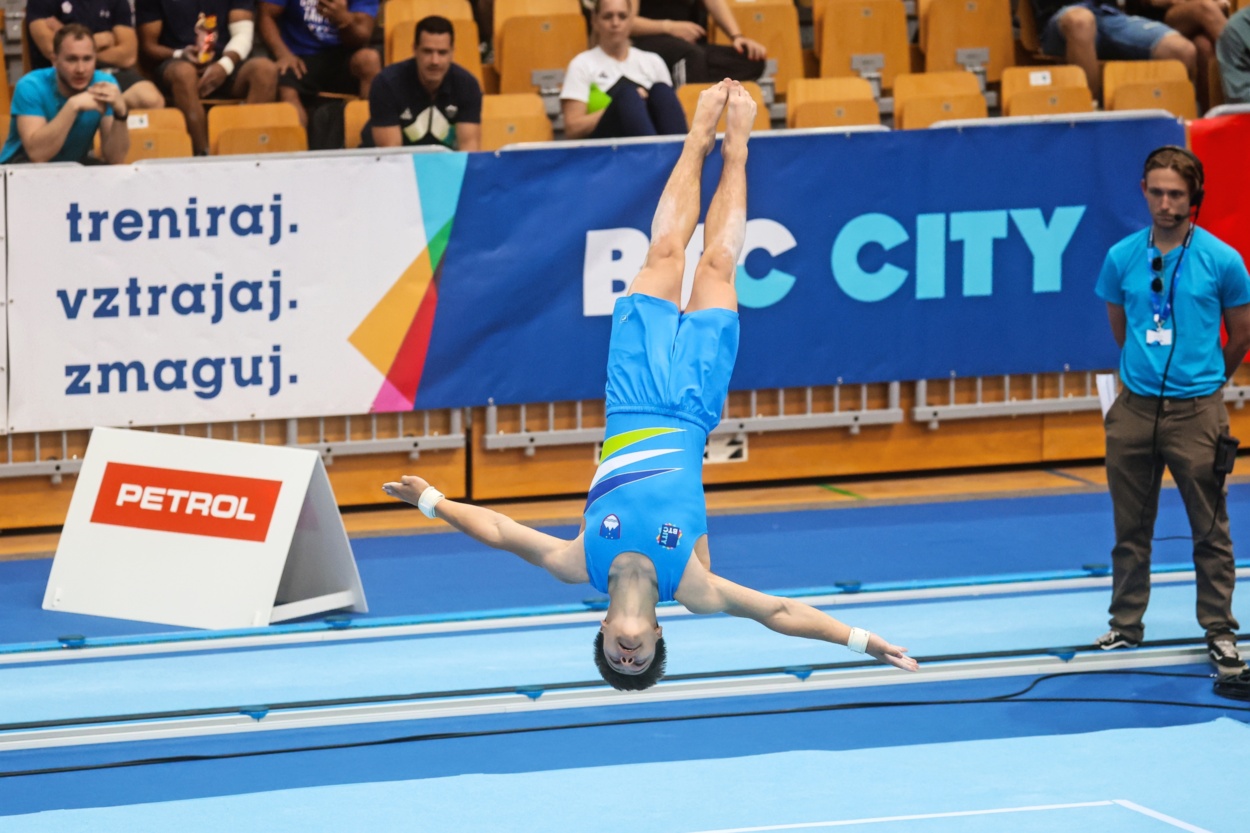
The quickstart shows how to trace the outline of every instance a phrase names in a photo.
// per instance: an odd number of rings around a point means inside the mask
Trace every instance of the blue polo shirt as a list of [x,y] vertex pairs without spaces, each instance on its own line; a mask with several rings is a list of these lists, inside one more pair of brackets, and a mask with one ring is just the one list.
[[[24,37],[30,38],[27,28],[31,22],[52,17],[63,24],[80,23],[93,32],[111,31],[116,26],[133,27],[134,23],[130,0],[27,0]],[[29,52],[32,69],[47,68],[52,64],[31,41]]]
[[[1175,348],[1167,374],[1164,396],[1182,398],[1205,396],[1218,391],[1225,381],[1220,334],[1222,310],[1250,303],[1250,280],[1245,263],[1237,251],[1203,229],[1195,228],[1192,241],[1177,272],[1172,311],[1165,326],[1173,331]],[[1130,391],[1143,396],[1158,396],[1172,347],[1147,343],[1146,330],[1154,328],[1155,300],[1150,286],[1156,274],[1150,267],[1149,228],[1127,236],[1109,250],[1096,286],[1097,295],[1105,301],[1125,307],[1126,335],[1119,368],[1122,381]],[[1177,247],[1163,256],[1161,306],[1165,305],[1182,247]]]
[[[22,76],[15,88],[12,100],[10,130],[0,155],[0,164],[26,160],[18,129],[18,116],[38,116],[52,121],[69,100],[58,89],[55,68],[46,68],[32,71]],[[94,110],[78,114],[60,151],[51,161],[62,162],[77,162],[82,160],[91,149],[94,136],[98,129],[102,115],[112,115],[111,106],[104,114]],[[96,70],[90,84],[105,82],[117,85],[112,75]]]
[[[277,20],[280,35],[287,47],[297,56],[307,56],[342,44],[337,27],[317,11],[317,0],[263,0],[269,4],[283,9]],[[352,13],[366,13],[376,19],[379,8],[379,0],[348,0],[347,9]]]

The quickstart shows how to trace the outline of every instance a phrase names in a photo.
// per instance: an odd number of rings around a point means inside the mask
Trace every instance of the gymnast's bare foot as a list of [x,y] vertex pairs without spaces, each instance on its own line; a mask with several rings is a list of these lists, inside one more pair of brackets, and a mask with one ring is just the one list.
[[735,81],[728,81],[725,137],[722,146],[722,154],[726,161],[745,163],[747,154],[747,145],[756,115],[757,105],[743,86]]
[[737,83],[727,79],[703,91],[700,95],[687,137],[687,145],[696,147],[706,156],[714,147],[716,126],[725,107],[731,84]]

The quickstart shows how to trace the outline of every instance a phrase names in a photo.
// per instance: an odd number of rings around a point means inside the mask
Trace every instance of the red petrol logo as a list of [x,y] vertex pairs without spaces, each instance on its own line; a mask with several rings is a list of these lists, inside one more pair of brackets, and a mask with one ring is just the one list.
[[279,481],[108,462],[91,517],[91,522],[158,531],[262,542],[266,539],[281,485]]

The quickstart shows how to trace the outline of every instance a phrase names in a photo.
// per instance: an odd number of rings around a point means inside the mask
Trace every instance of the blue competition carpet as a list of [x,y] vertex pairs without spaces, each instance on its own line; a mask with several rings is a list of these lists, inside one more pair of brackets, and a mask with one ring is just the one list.
[[[915,721],[909,709],[839,715],[836,721],[802,717],[805,734],[780,731],[788,746],[766,742],[775,719],[749,718],[731,726],[719,721],[699,739],[678,731],[675,758],[653,754],[655,732],[599,730],[563,731],[566,738],[521,771],[500,771],[498,760],[523,761],[525,750],[478,745],[469,752],[481,768],[454,775],[415,777],[416,761],[446,753],[446,749],[396,744],[388,756],[397,765],[366,779],[361,751],[241,759],[242,775],[225,776],[220,762],[170,764],[133,770],[109,770],[57,784],[63,809],[0,817],[0,833],[87,830],[97,833],[177,830],[181,833],[245,829],[270,831],[371,830],[538,831],[556,833],[578,831],[680,833],[844,827],[896,833],[964,833],[984,831],[1146,833],[1181,830],[1235,833],[1245,830],[1242,812],[1227,787],[1250,763],[1250,727],[1228,718],[1159,728],[1095,729],[1082,733],[935,741],[925,725],[954,719],[991,720],[988,710],[955,716],[934,705]],[[896,719],[915,733],[910,744],[839,749],[835,736],[848,723],[879,727],[882,738],[897,737]],[[321,786],[282,786],[278,772],[313,771]],[[35,809],[23,795],[8,794],[3,806]],[[71,809],[83,801],[113,805]],[[158,782],[166,786],[162,797],[152,796]]]
[[[844,582],[878,583],[946,580],[1080,570],[1085,564],[1108,564],[1112,533],[1110,499],[1101,493],[722,516],[709,518],[713,569],[732,580],[769,591],[827,587]],[[588,586],[564,586],[514,557],[492,551],[455,532],[354,540],[353,546],[373,618],[554,605],[576,605],[598,594]],[[176,631],[173,627],[45,611],[40,608],[51,561],[35,560],[0,563],[0,644],[47,641],[66,634],[108,636]],[[1156,537],[1188,536],[1188,527],[1177,491],[1164,490]],[[1187,564],[1191,557],[1187,540],[1169,540],[1156,543],[1155,564]],[[1241,520],[1250,510],[1250,484],[1230,487],[1228,504],[1236,541]],[[547,530],[571,538],[575,528]]]
[[[128,655],[53,652],[0,669],[0,789],[0,833],[53,831],[390,830],[713,833],[870,828],[883,833],[1244,832],[1243,812],[1226,787],[1250,762],[1250,704],[1216,697],[1207,665],[1191,652],[1158,653],[1169,664],[1146,668],[1063,662],[1105,628],[1107,588],[1016,588],[1008,595],[983,595],[977,584],[988,579],[1080,573],[1084,565],[1109,561],[1110,511],[1105,494],[713,517],[713,566],[732,579],[771,590],[933,582],[969,585],[959,596],[893,600],[872,592],[844,595],[827,608],[834,616],[881,633],[921,658],[978,654],[982,661],[934,661],[904,685],[893,675],[859,687],[825,688],[800,680],[804,666],[861,661],[840,646],[785,637],[731,616],[665,616],[671,672],[731,682],[741,670],[790,667],[751,678],[781,686],[766,694],[730,688],[685,699],[679,680],[660,683],[666,701],[607,692],[577,708],[532,690],[530,699],[513,694],[517,686],[585,685],[596,680],[590,656],[593,620],[475,630],[471,623],[415,635],[202,651]],[[356,540],[356,554],[374,618],[579,604],[592,590],[561,585],[515,558],[486,550],[456,533]],[[95,636],[166,631],[170,628],[39,611],[48,561],[0,564],[0,645],[35,642],[73,631]],[[470,688],[509,691],[506,708],[451,711],[403,721],[383,710],[381,722],[315,723],[345,704]],[[1157,582],[1146,619],[1150,640],[1195,640],[1193,583]],[[1167,491],[1157,535],[1186,535],[1187,526],[1175,491]],[[107,722],[117,729],[161,727],[165,734],[101,744]],[[1041,676],[995,662],[1024,653],[1060,670]],[[1187,541],[1160,541],[1155,564],[1188,562]],[[1229,495],[1235,534],[1250,500],[1250,485]],[[28,749],[33,723],[52,723],[64,734]],[[203,710],[235,722],[209,726],[185,710]],[[1250,596],[1237,595],[1237,615],[1250,620]],[[278,712],[300,715],[301,727],[273,721]]]
[[[587,624],[241,650],[33,664],[0,669],[0,724],[315,700],[597,681],[590,650],[598,624]],[[1105,629],[1108,589],[827,608],[834,616],[884,635],[920,658],[975,652],[1007,652],[1087,645]],[[664,622],[670,674],[706,674],[734,670],[858,661],[859,657],[840,646],[782,636],[751,621],[724,616],[684,616]],[[1155,587],[1146,621],[1150,640],[1201,638],[1194,617],[1194,587],[1190,583]],[[1238,594],[1236,611],[1243,621],[1250,621],[1250,594]]]

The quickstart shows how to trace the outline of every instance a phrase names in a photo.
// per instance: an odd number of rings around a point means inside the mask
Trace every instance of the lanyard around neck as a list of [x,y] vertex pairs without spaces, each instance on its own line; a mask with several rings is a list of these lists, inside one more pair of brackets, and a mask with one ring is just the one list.
[[[1170,279],[1165,304],[1161,283],[1163,268],[1163,256],[1154,243],[1154,231],[1152,226],[1149,234],[1147,254],[1152,275],[1151,300],[1154,321],[1156,328],[1162,330],[1171,316],[1177,281],[1183,261],[1192,240],[1195,227],[1191,224],[1183,242]],[[1161,284],[1157,290],[1154,285],[1156,280]],[[1157,273],[1155,262],[1159,264]]]

